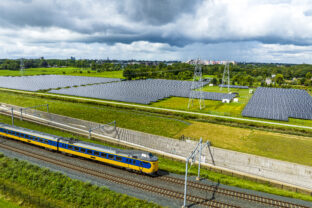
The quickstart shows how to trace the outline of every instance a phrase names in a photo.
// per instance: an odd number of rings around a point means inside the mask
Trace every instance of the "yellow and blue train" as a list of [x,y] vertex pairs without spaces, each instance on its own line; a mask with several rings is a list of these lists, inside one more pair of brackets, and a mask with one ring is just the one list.
[[130,170],[134,170],[140,172],[153,175],[157,173],[158,169],[158,158],[152,154],[147,152],[135,150],[123,150],[81,141],[76,139],[69,138],[65,138],[32,130],[0,123],[0,135],[4,137],[13,139],[21,141],[46,148],[52,150],[93,160],[98,161],[120,167]]

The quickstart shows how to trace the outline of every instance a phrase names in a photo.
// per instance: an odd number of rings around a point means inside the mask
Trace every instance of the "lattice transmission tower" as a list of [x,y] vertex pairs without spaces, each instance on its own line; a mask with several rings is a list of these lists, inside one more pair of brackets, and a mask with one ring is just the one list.
[[20,72],[23,77],[24,73],[24,69],[25,69],[24,63],[24,59],[22,57],[20,60]]
[[200,110],[204,108],[205,108],[205,104],[204,99],[203,92],[202,90],[204,86],[204,83],[202,77],[202,68],[200,64],[199,65],[199,60],[198,58],[195,65],[194,74],[194,75],[192,83],[191,88],[188,105],[188,109],[190,109],[190,107],[193,107],[194,99],[198,99],[199,103],[199,106]]
[[229,63],[227,62],[226,61],[223,74],[222,83],[220,89],[221,91],[223,87],[227,87],[228,89],[228,93],[230,90],[230,76]]

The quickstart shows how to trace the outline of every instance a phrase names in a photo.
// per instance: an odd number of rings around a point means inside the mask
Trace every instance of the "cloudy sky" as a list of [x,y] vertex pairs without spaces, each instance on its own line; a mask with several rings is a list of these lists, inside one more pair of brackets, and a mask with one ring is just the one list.
[[73,56],[80,58],[141,59],[148,60],[185,60],[197,58],[215,60],[230,60],[254,62],[312,63],[312,0],[306,0],[80,0],[0,0],[0,58],[36,58],[42,56],[46,58],[66,58]]

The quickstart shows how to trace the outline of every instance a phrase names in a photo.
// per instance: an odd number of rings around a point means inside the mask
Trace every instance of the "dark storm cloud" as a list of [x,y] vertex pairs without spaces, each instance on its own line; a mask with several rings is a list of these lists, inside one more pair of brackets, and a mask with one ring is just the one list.
[[201,1],[199,0],[127,0],[119,2],[119,11],[124,14],[128,16],[132,20],[138,22],[143,22],[147,24],[156,25],[160,25],[169,23],[173,21],[177,18],[182,14],[187,13],[194,13],[194,11]]
[[[261,0],[260,3],[242,1],[236,0],[241,4],[228,0],[120,0],[116,1],[108,0],[85,0],[81,1],[69,0],[0,0],[0,28],[13,28],[18,30],[29,27],[29,30],[38,29],[61,28],[69,31],[75,35],[68,34],[62,38],[55,38],[49,35],[43,30],[41,31],[44,38],[30,38],[22,41],[33,43],[75,42],[80,43],[105,43],[111,45],[118,43],[129,44],[138,41],[146,41],[152,43],[166,43],[171,46],[184,47],[189,44],[198,43],[208,44],[213,43],[249,41],[256,41],[268,44],[312,45],[312,36],[308,35],[312,30],[307,19],[296,19],[299,15],[292,15],[285,5],[296,6],[297,2],[288,0]],[[311,15],[311,5],[307,4],[302,14],[308,19]],[[263,15],[266,10],[269,17],[265,19]],[[278,18],[280,10],[284,18]],[[295,24],[305,25],[300,28]],[[262,8],[261,12],[257,12],[258,8]],[[248,13],[253,8],[254,12]]]

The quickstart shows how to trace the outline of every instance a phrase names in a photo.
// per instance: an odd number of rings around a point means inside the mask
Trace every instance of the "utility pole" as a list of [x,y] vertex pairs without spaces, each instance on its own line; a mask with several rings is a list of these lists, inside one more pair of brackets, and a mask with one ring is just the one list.
[[12,106],[11,111],[11,116],[12,122],[12,126],[14,126],[14,110]]
[[[190,159],[192,159],[192,161],[195,161],[196,156],[199,152],[198,172],[198,176],[197,174],[196,180],[200,180],[200,169],[201,157],[203,145],[202,146],[202,138],[200,138],[200,140],[195,148],[191,153],[186,159],[185,179],[184,194],[184,200],[182,208],[186,208],[187,207],[186,204],[187,186],[187,182],[188,168],[188,164]],[[210,144],[210,143],[208,140],[204,145],[207,145],[208,149]]]

